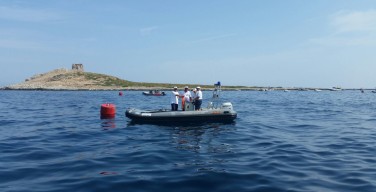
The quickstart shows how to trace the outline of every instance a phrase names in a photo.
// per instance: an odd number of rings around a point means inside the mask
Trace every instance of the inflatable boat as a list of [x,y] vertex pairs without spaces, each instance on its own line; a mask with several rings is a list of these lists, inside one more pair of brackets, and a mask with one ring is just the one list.
[[152,90],[148,92],[144,92],[141,94],[148,96],[162,96],[166,95],[165,92],[162,92],[158,90]]
[[203,122],[201,121],[208,122],[229,122],[234,120],[237,116],[237,112],[232,109],[232,104],[228,102],[222,104],[221,108],[204,108],[198,111],[173,111],[164,109],[156,110],[143,110],[131,108],[126,110],[125,115],[129,118],[135,121],[152,122]]
[[221,90],[220,82],[216,83],[218,84],[214,84],[216,88],[214,90],[212,99],[209,103],[207,108],[203,108],[197,111],[193,109],[192,104],[181,105],[184,106],[184,110],[178,111],[173,111],[165,109],[153,110],[144,110],[132,108],[126,109],[125,116],[134,121],[141,122],[148,122],[165,123],[172,122],[170,123],[183,122],[230,122],[235,120],[237,116],[237,112],[233,110],[232,103],[226,102],[219,104],[218,102],[219,98],[219,94]]

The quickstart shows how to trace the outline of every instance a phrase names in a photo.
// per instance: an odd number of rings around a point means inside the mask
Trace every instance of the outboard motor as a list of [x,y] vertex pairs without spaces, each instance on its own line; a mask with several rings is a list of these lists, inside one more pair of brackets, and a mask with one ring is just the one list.
[[226,103],[222,103],[221,109],[229,110],[233,110],[233,107],[231,103],[229,102],[224,102]]
[[208,104],[208,108],[211,109],[214,107],[213,102],[209,102]]

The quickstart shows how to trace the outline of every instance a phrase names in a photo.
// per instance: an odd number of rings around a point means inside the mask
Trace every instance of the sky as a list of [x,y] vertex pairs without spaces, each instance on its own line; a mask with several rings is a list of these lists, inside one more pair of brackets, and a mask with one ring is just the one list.
[[83,63],[85,71],[108,74],[131,81],[165,83],[212,84],[220,80],[223,85],[302,87],[329,88],[335,86],[346,88],[376,88],[376,0],[209,0],[192,0],[188,1],[168,0],[35,0],[0,0],[0,86],[22,82],[33,75],[61,68],[70,69],[73,63]]

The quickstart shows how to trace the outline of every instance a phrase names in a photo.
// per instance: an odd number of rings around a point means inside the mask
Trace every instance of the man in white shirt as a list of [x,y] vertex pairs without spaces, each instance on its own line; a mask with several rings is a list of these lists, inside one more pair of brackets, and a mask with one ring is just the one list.
[[190,104],[192,99],[191,91],[190,93],[189,88],[187,85],[184,90],[184,95],[183,93],[184,98],[184,102],[182,102],[183,104],[183,111],[185,111],[187,105],[187,108]]
[[201,107],[203,96],[202,92],[200,87],[195,88],[197,89],[197,92],[195,98],[195,109],[196,111],[201,109]]
[[193,93],[192,92],[193,103],[196,96],[197,89],[195,87],[192,91]]
[[177,91],[177,87],[174,87],[172,93],[171,98],[170,102],[171,100],[171,110],[173,111],[177,111],[178,109],[178,104],[179,92]]

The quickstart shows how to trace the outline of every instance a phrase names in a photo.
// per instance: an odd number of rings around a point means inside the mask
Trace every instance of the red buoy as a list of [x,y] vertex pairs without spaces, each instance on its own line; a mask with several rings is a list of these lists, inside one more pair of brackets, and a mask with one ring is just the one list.
[[114,104],[106,103],[101,105],[101,109],[100,114],[101,114],[101,118],[114,118],[116,113],[116,108]]

